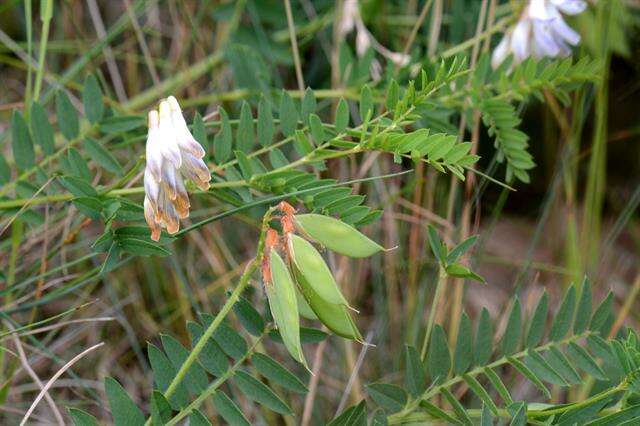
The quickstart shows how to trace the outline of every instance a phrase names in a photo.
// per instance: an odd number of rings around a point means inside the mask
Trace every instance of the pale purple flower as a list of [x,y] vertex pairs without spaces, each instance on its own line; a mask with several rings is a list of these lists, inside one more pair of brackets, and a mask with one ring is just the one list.
[[516,25],[508,30],[499,44],[494,50],[492,57],[492,65],[495,69],[512,53],[515,64],[520,63],[530,56],[538,58],[547,57],[559,57],[568,56],[571,52],[571,46],[576,46],[580,41],[580,35],[569,26],[564,20],[562,14],[575,15],[584,11],[588,4],[583,0],[529,0],[522,12]]
[[188,128],[179,105],[175,97],[171,96],[166,100],[162,101],[159,106],[159,111],[153,110],[148,113],[148,135],[146,145],[146,166],[144,176],[145,197],[144,202],[144,215],[151,232],[151,238],[156,241],[160,238],[161,229],[166,228],[171,235],[179,230],[179,220],[189,216],[190,203],[183,179],[190,179],[202,190],[208,190],[211,175],[203,159],[205,151],[195,139]]
[[362,57],[371,46],[379,53],[390,61],[401,66],[407,65],[411,57],[401,53],[391,51],[379,43],[368,30],[364,24],[360,14],[358,0],[345,0],[343,3],[341,18],[338,24],[338,32],[343,37],[355,29],[356,33],[356,53]]

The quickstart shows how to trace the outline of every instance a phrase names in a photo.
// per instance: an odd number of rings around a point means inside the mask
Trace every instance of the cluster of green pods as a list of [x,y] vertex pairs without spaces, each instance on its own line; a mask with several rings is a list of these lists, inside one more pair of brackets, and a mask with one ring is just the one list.
[[[351,315],[353,310],[342,293],[331,271],[320,252],[315,248],[314,243],[340,254],[356,258],[368,257],[385,249],[351,226],[333,217],[317,214],[291,215],[287,218],[292,227],[284,227],[284,247],[269,247],[267,253],[269,265],[269,282],[265,279],[266,292],[273,317],[286,347],[293,358],[306,365],[300,342],[300,316],[313,320],[318,320],[334,333],[345,338],[362,342],[362,337]],[[281,256],[280,252],[285,254],[286,260]]]

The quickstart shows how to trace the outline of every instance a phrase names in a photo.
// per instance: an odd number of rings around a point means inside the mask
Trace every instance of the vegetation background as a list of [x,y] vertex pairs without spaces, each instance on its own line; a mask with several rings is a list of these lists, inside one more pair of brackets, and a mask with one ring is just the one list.
[[[0,424],[18,424],[46,382],[74,357],[97,344],[105,343],[77,360],[58,378],[29,420],[44,424],[70,416],[64,407],[77,407],[110,424],[103,378],[113,376],[144,411],[149,413],[154,382],[147,354],[147,341],[160,348],[167,334],[188,347],[190,337],[185,322],[197,320],[198,311],[216,315],[256,250],[263,206],[229,211],[276,192],[246,185],[234,191],[218,189],[192,195],[192,214],[183,227],[213,216],[217,219],[161,246],[130,246],[124,258],[114,258],[95,248],[105,231],[104,208],[78,199],[72,179],[84,179],[104,199],[121,199],[119,222],[140,224],[146,113],[165,96],[176,95],[195,134],[207,150],[208,165],[215,174],[221,159],[213,147],[220,142],[221,106],[228,112],[236,141],[242,114],[257,117],[261,98],[273,102],[276,127],[282,88],[302,109],[310,98],[321,121],[332,124],[340,98],[347,100],[354,127],[361,124],[362,98],[382,106],[392,77],[404,88],[422,66],[431,72],[443,61],[466,58],[466,66],[488,66],[489,53],[523,2],[494,0],[360,1],[362,19],[377,41],[391,51],[409,53],[409,65],[399,65],[373,50],[357,55],[355,33],[339,32],[343,1],[199,0],[41,1],[5,0],[0,3],[0,271]],[[589,10],[569,21],[584,37],[574,57],[598,60],[598,72],[584,71],[579,78],[550,83],[533,96],[510,99],[536,165],[527,180],[505,178],[505,169],[472,90],[466,100],[453,106],[446,101],[462,86],[444,91],[418,109],[411,128],[428,128],[470,141],[480,160],[464,182],[425,163],[376,151],[300,165],[320,178],[344,181],[413,170],[407,174],[353,184],[349,193],[367,195],[357,201],[373,209],[361,222],[361,231],[393,250],[363,261],[330,256],[330,264],[347,299],[359,310],[356,321],[369,346],[332,336],[304,345],[313,375],[289,358],[283,347],[269,339],[259,348],[292,370],[309,389],[301,394],[278,388],[295,416],[277,414],[254,402],[231,384],[224,388],[252,424],[323,424],[348,407],[370,397],[366,385],[378,381],[401,383],[405,364],[404,343],[420,347],[439,273],[429,245],[427,227],[431,223],[449,247],[477,233],[479,240],[463,261],[486,279],[488,285],[448,278],[436,314],[454,348],[463,311],[475,322],[485,306],[500,333],[507,326],[512,297],[517,295],[524,311],[531,313],[544,290],[549,294],[550,311],[555,313],[568,286],[588,274],[596,301],[613,292],[614,313],[611,336],[626,326],[638,329],[640,224],[637,209],[640,199],[639,48],[637,28],[640,4],[632,0],[591,2]],[[505,372],[514,400],[535,400],[536,387],[521,376]],[[97,86],[106,119],[95,125],[85,99]],[[266,301],[258,276],[244,296],[260,313],[266,310]],[[553,403],[578,401],[580,393],[553,388]],[[267,156],[275,147],[255,139],[252,123],[249,146]],[[245,171],[232,168],[213,181],[246,180]],[[12,140],[34,140],[31,151],[16,154]],[[215,423],[221,421],[209,400],[200,410]],[[455,396],[478,408],[477,400],[462,388]],[[228,325],[245,336],[239,317],[230,315]],[[306,156],[285,144],[282,150],[289,159]],[[507,69],[486,70],[491,79],[508,75]],[[35,128],[45,121],[52,123],[51,130]]]

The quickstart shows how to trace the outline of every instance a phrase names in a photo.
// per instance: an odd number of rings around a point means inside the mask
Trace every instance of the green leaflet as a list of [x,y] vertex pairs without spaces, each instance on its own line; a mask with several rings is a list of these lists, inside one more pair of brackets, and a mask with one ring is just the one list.
[[472,363],[473,355],[473,338],[471,322],[467,314],[463,312],[459,326],[459,328],[454,355],[454,374],[459,375],[465,373]]
[[222,391],[217,391],[212,398],[217,413],[228,423],[235,426],[250,426],[250,424],[236,404]]
[[69,414],[75,426],[98,426],[99,424],[96,418],[90,414],[82,410],[75,408],[69,408]]
[[516,297],[508,320],[506,329],[502,338],[502,350],[505,355],[509,355],[517,351],[519,346],[522,324],[520,300]]
[[265,324],[263,318],[249,302],[244,297],[240,297],[234,306],[233,309],[245,329],[251,334],[257,337],[261,336],[265,329]]
[[293,135],[297,126],[298,118],[298,113],[295,106],[294,102],[290,95],[285,91],[283,91],[279,110],[280,125],[283,134],[288,137]]
[[240,120],[237,131],[236,136],[237,141],[236,145],[239,150],[244,153],[250,153],[255,141],[253,122],[253,119],[250,106],[245,102],[243,102],[240,115]]
[[191,413],[189,417],[189,425],[192,426],[210,426],[212,425],[210,421],[198,410],[194,409]]
[[573,329],[574,334],[578,334],[583,332],[588,328],[592,305],[592,293],[590,284],[588,279],[585,277],[581,288],[580,299],[577,306]]
[[88,121],[93,124],[97,123],[103,118],[104,110],[104,104],[102,98],[102,93],[98,82],[96,78],[93,74],[88,74],[84,81],[83,94],[83,103],[85,115]]
[[240,369],[234,376],[235,382],[243,393],[250,399],[259,403],[278,413],[285,414],[292,414],[292,411],[286,403],[268,387],[263,383]]
[[347,127],[349,123],[349,110],[347,102],[341,98],[339,102],[336,110],[335,121],[335,127],[336,133],[340,134],[344,132]]
[[478,323],[476,335],[476,348],[474,356],[474,361],[475,365],[486,365],[491,357],[493,350],[493,328],[488,310],[483,307]]
[[[178,371],[184,363],[190,353],[183,345],[170,335],[162,334],[161,339],[163,347],[171,363],[176,371]],[[207,376],[202,366],[198,363],[193,363],[185,375],[184,382],[192,393],[197,395],[205,389],[207,385]]]
[[153,390],[151,400],[151,408],[152,426],[161,426],[167,423],[170,419],[173,411],[170,404],[161,392],[157,390]]
[[310,119],[310,115],[316,111],[317,107],[317,103],[315,97],[314,91],[308,87],[305,91],[302,101],[301,108],[301,117],[303,122],[307,125],[309,125]]
[[546,320],[548,309],[548,295],[545,290],[539,301],[530,322],[526,339],[526,346],[529,348],[534,347],[539,343],[543,336],[545,330]]
[[483,402],[485,406],[489,408],[489,409],[494,415],[498,415],[498,408],[493,401],[488,393],[476,379],[472,376],[466,374],[462,376],[465,382],[472,390]]
[[122,174],[122,167],[114,156],[98,142],[93,139],[89,138],[84,141],[84,146],[91,158],[92,158],[101,166],[105,169],[113,173],[118,174]]
[[219,132],[215,135],[213,144],[214,150],[214,157],[217,162],[222,163],[228,160],[231,154],[232,148],[232,131],[228,116],[224,108],[220,107],[219,109],[221,124]]
[[[201,364],[206,371],[215,376],[221,376],[229,367],[229,361],[222,349],[212,337],[206,343],[198,358]],[[200,339],[204,332],[203,327],[199,324],[189,321],[187,324],[187,328],[191,337],[191,343],[192,347],[195,346]]]
[[419,396],[425,391],[427,386],[425,368],[418,351],[412,346],[405,345],[405,363],[406,367],[405,376],[405,385],[410,394],[415,397]]
[[447,377],[451,368],[451,359],[446,336],[444,329],[438,324],[436,324],[433,329],[427,355],[427,370],[432,381],[435,382],[442,383]]
[[12,118],[11,132],[12,134],[12,146],[15,163],[20,170],[24,170],[33,167],[35,164],[35,154],[31,137],[27,124],[21,112],[17,110],[14,110]]
[[404,407],[407,401],[407,395],[404,389],[394,385],[385,383],[376,383],[367,385],[367,389],[372,399],[386,410],[387,412],[392,413],[399,411]]
[[120,384],[114,379],[110,377],[106,377],[104,383],[108,402],[115,426],[142,426],[145,422],[145,418],[142,412],[136,405]]
[[371,90],[368,85],[364,85],[360,93],[360,101],[359,110],[360,116],[362,121],[366,121],[372,116],[373,112],[373,102]]
[[301,394],[306,394],[308,390],[305,384],[295,375],[290,372],[274,359],[265,354],[257,353],[250,359],[258,371],[258,372],[271,381],[276,383],[291,391]]
[[57,121],[58,126],[61,132],[67,140],[73,140],[79,135],[79,125],[78,114],[65,91],[58,91],[56,95],[55,101]]
[[207,138],[206,130],[202,116],[196,111],[192,125],[192,129],[193,129],[192,133],[197,142],[207,151],[212,148],[209,145],[208,136]]
[[571,327],[575,306],[576,293],[575,286],[571,285],[567,291],[560,307],[554,318],[549,338],[552,341],[556,341],[560,340],[564,337]]
[[[156,387],[162,392],[166,391],[166,390],[175,376],[176,372],[171,362],[163,352],[159,348],[149,342],[147,346],[148,357],[153,373]],[[178,384],[178,386],[169,401],[173,408],[179,408],[185,406],[188,402],[188,395],[184,383]]]
[[271,144],[275,133],[275,129],[271,104],[266,98],[262,97],[260,100],[258,107],[258,117],[257,130],[258,140],[261,145],[265,147]]
[[338,416],[329,422],[327,426],[367,426],[367,417],[365,401],[363,399],[360,403],[345,410]]
[[315,114],[311,114],[309,117],[309,121],[310,131],[316,144],[317,145],[321,144],[326,141],[326,136],[324,130],[323,125],[319,117]]
[[48,156],[54,153],[55,149],[54,136],[54,131],[53,127],[50,123],[46,112],[42,106],[38,102],[34,102],[31,108],[31,129],[34,141],[36,144],[40,145],[44,153]]

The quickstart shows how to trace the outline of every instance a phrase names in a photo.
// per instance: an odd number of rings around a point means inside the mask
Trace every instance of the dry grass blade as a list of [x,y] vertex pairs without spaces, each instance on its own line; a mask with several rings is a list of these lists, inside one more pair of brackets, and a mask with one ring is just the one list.
[[[48,390],[62,374],[74,364],[83,357],[90,352],[104,345],[104,342],[94,345],[77,355],[61,367],[53,376],[44,386],[27,411],[24,416],[20,423],[20,426],[25,425],[27,421],[36,407],[40,400],[47,395]],[[64,425],[64,422],[59,423]]]

